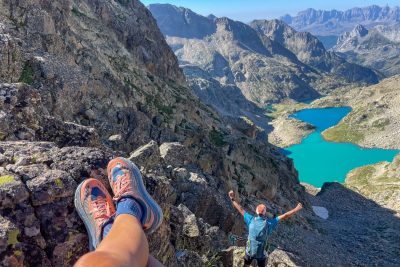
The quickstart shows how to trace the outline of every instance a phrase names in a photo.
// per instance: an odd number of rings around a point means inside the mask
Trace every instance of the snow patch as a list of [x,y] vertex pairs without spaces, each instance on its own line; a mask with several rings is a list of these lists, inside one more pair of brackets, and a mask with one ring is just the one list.
[[319,217],[326,220],[327,218],[328,220],[329,214],[328,210],[324,207],[318,206],[312,206],[312,208],[315,214]]

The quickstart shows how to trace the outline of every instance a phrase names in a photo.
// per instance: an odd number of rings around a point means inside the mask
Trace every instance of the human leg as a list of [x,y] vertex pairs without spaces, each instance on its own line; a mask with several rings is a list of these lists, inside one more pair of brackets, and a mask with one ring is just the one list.
[[148,257],[149,253],[147,240],[139,220],[133,216],[126,214],[122,214],[116,218],[110,231],[106,237],[102,241],[94,252],[91,252],[83,256],[74,267],[91,267],[98,266],[103,267],[107,266],[120,267],[143,267],[147,265]]
[[[123,158],[118,158],[111,161],[107,167],[110,184],[115,195],[114,199],[117,201],[116,219],[112,226],[108,225],[102,233],[109,231],[107,235],[97,248],[100,239],[96,239],[92,247],[97,247],[96,251],[84,255],[76,264],[76,266],[122,266],[146,266],[153,267],[164,266],[152,257],[149,258],[148,243],[143,231],[152,232],[158,228],[162,221],[163,216],[160,208],[147,192],[142,180],[139,169],[131,162]],[[92,213],[89,209],[83,212],[79,212],[82,203],[75,203],[82,219],[86,217],[91,217]],[[81,190],[77,190],[76,199],[78,194],[85,194]],[[87,227],[89,233],[90,228]]]
[[266,265],[267,259],[265,258],[261,259],[257,259],[257,263],[258,267],[265,267]]
[[244,257],[244,267],[248,267],[252,264],[253,258],[248,255],[247,256],[247,252]]

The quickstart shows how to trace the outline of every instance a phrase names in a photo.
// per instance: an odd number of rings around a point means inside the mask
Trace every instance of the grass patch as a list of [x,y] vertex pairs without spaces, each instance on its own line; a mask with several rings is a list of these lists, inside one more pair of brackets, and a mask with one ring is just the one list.
[[31,65],[25,64],[23,68],[22,72],[18,81],[30,85],[33,83],[34,77],[34,71]]
[[346,180],[346,185],[355,186],[365,186],[369,184],[369,179],[371,179],[373,174],[375,171],[375,170],[374,166],[366,166],[358,168],[352,172],[351,178]]
[[220,132],[216,130],[212,130],[209,134],[209,137],[212,143],[218,147],[222,147],[226,145],[227,144],[224,140],[224,135]]
[[301,103],[291,103],[289,104],[270,104],[265,107],[266,115],[270,117],[275,119],[284,115],[286,115],[294,113],[298,111],[307,107],[307,104]]
[[372,127],[376,128],[382,131],[384,130],[386,126],[390,124],[390,123],[389,119],[385,118],[380,118],[382,119],[378,119],[373,122],[372,123]]
[[356,130],[352,127],[346,123],[340,123],[336,126],[328,129],[323,132],[322,135],[323,136],[325,140],[329,141],[338,142],[345,142],[358,143],[364,140],[364,134]]
[[0,176],[0,186],[11,183],[15,181],[14,177],[10,175],[6,175],[4,176]]

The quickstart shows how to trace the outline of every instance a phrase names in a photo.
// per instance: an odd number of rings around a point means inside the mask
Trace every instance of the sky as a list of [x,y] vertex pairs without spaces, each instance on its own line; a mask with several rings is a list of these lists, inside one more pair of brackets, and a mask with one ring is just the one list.
[[328,10],[334,9],[339,10],[344,10],[355,7],[363,7],[371,5],[375,5],[384,6],[388,5],[392,7],[400,5],[400,0],[333,0],[329,1],[325,0],[140,0],[146,5],[154,3],[169,3],[178,6],[186,7],[191,9],[195,12],[204,15],[214,14],[218,17],[222,17],[225,16],[229,18],[246,22],[256,19],[266,19],[277,18],[286,14],[295,15],[300,11],[309,8]]

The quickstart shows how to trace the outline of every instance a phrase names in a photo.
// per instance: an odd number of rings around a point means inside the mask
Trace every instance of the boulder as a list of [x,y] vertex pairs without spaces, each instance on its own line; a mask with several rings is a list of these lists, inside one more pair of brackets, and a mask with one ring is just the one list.
[[129,159],[137,165],[145,168],[148,169],[160,164],[161,158],[160,151],[158,146],[156,142],[152,140],[147,144],[138,148],[138,149],[131,153]]
[[50,203],[57,199],[68,197],[70,197],[74,195],[77,184],[75,181],[67,172],[58,170],[51,170],[27,182],[27,186],[31,194],[32,203],[36,206]]
[[219,261],[221,262],[223,267],[239,267],[243,266],[244,262],[243,258],[245,254],[245,248],[243,247],[238,247],[234,246],[221,251],[218,255],[219,257]]
[[26,189],[25,185],[21,182],[18,176],[5,172],[7,173],[0,173],[0,209],[11,208],[18,204],[23,202],[29,198],[29,194]]
[[166,165],[171,165],[175,167],[181,167],[187,164],[192,160],[186,147],[181,144],[177,142],[173,142],[171,143],[164,143],[159,147],[161,157]]

